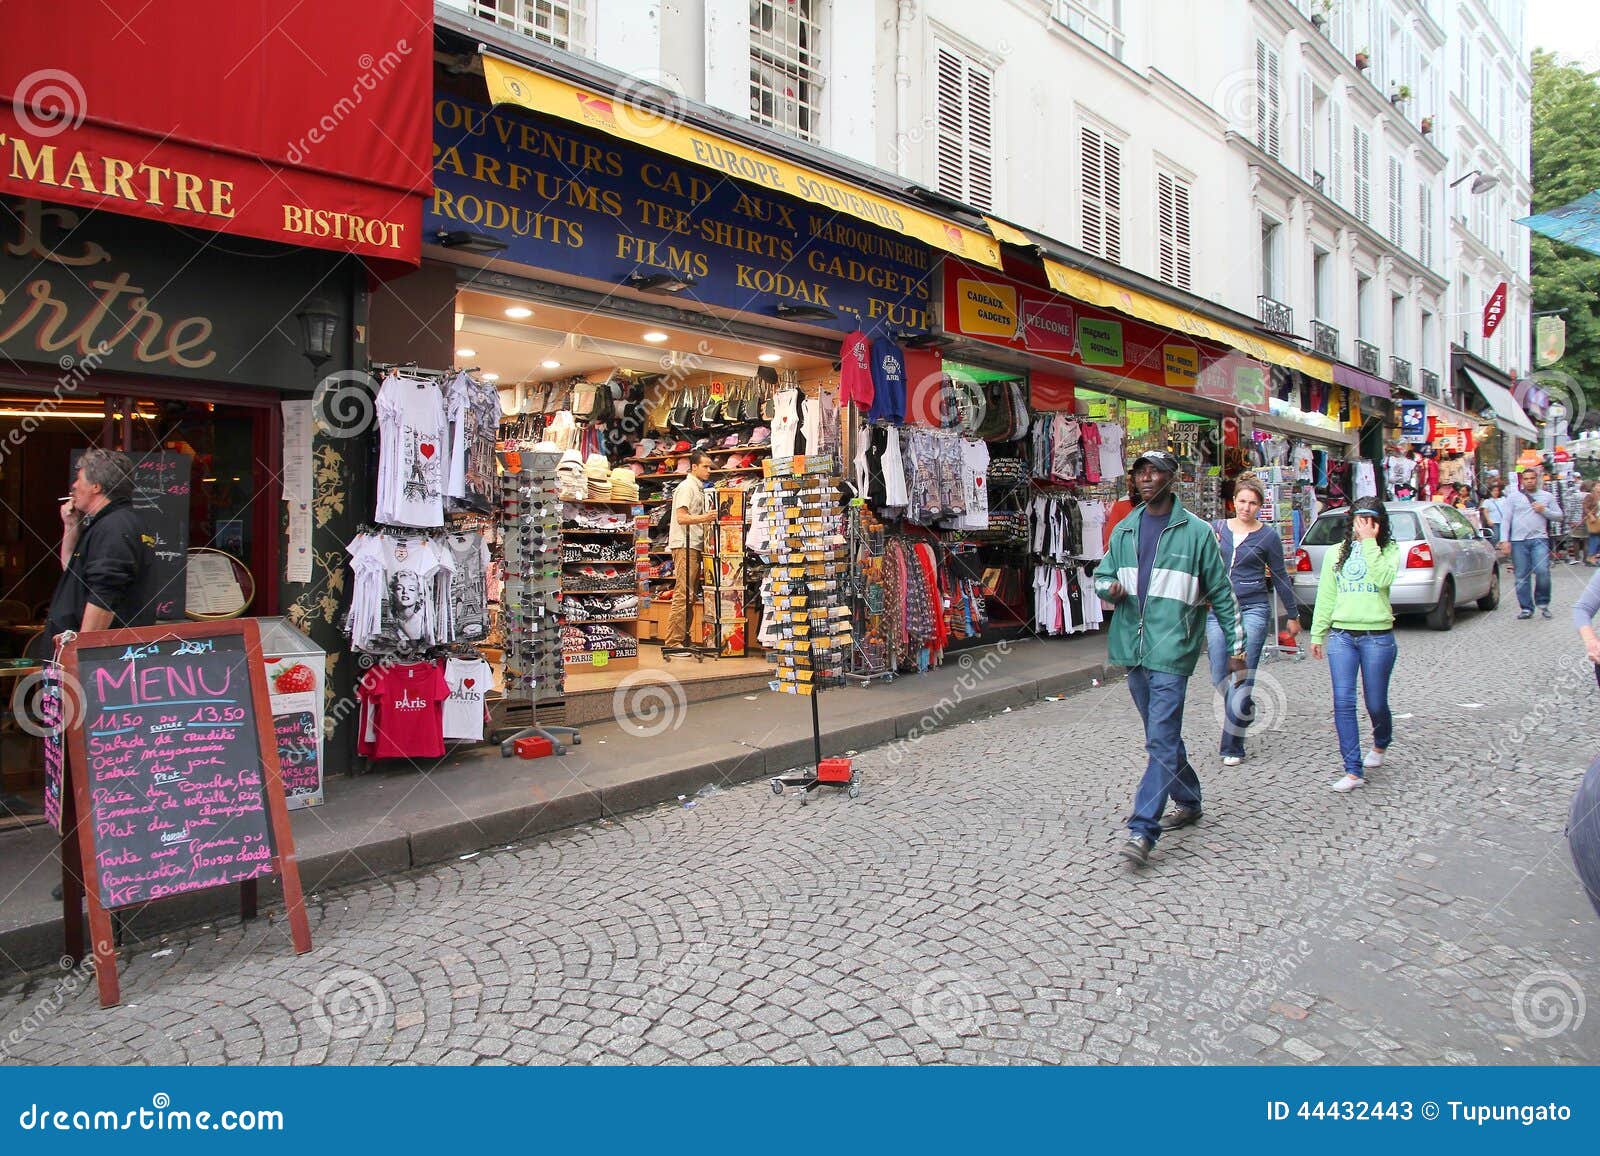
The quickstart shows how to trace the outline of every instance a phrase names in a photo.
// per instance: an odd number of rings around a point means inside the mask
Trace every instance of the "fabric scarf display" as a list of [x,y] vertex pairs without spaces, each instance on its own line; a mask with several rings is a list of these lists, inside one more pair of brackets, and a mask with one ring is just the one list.
[[484,511],[491,509],[496,483],[495,450],[502,413],[498,390],[491,384],[476,380],[464,372],[456,375],[445,389],[446,412],[449,430],[448,451],[448,474],[445,493],[451,507]]
[[[456,557],[442,535],[402,535],[386,529],[360,533],[347,547],[354,576],[347,628],[353,651],[414,657],[455,637],[452,581]],[[487,607],[469,611],[469,616],[486,623]],[[486,596],[487,582],[476,583]]]
[[357,681],[357,695],[359,704],[357,754],[376,759],[432,759],[444,756],[444,705],[450,694],[443,662],[421,662],[401,665],[382,665],[372,668]]
[[386,524],[425,528],[442,526],[444,519],[444,497],[448,473],[448,425],[443,393],[434,381],[391,374],[379,388],[375,406],[380,441],[376,519]]
[[1070,562],[1082,555],[1085,537],[1083,520],[1077,499],[1064,494],[1040,493],[1033,496],[1027,507],[1030,553],[1038,558],[1061,563]]

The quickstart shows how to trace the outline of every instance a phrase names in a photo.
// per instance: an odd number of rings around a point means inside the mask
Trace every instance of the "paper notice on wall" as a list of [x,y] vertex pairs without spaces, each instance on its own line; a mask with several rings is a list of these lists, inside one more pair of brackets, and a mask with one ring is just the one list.
[[186,570],[187,608],[196,613],[210,615],[238,614],[246,601],[230,557],[220,553],[199,551],[190,554]]
[[285,501],[293,503],[306,503],[312,499],[312,461],[313,401],[281,401],[283,421],[283,496]]
[[288,509],[288,521],[285,581],[292,583],[309,583],[312,578],[312,513],[309,501],[290,502]]

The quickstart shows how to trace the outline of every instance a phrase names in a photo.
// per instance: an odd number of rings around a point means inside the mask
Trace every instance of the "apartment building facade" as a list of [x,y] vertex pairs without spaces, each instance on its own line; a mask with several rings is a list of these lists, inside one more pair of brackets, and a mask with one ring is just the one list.
[[[1528,366],[1529,294],[1527,233],[1510,222],[1529,206],[1529,77],[1520,0],[1225,0],[1189,6],[1142,0],[1016,0],[982,6],[932,0],[440,0],[744,120],[759,123],[1257,319],[1267,328],[1420,396],[1451,402],[1450,346],[1457,343],[1510,375]],[[1494,338],[1482,339],[1482,306],[1502,280],[1508,287],[1508,315]]]

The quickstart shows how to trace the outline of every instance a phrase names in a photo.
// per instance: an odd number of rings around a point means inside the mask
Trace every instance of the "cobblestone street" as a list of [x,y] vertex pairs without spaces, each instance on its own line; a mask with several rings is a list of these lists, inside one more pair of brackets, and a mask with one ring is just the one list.
[[1392,701],[1399,720],[1389,764],[1353,796],[1328,791],[1337,761],[1325,664],[1281,659],[1264,666],[1247,763],[1220,767],[1212,693],[1202,673],[1192,683],[1185,732],[1207,793],[1204,822],[1164,838],[1146,870],[1129,870],[1114,853],[1143,757],[1137,716],[1121,681],[858,755],[865,791],[857,802],[827,791],[805,809],[759,782],[352,890],[310,897],[314,953],[296,958],[281,923],[223,927],[140,950],[122,971],[123,1007],[101,1011],[91,983],[45,975],[0,995],[0,1057],[24,1063],[747,1063],[1600,1062],[1600,928],[1575,878],[1562,833],[1568,803],[1594,748],[1596,684],[1566,617],[1587,571],[1557,567],[1554,621],[1517,622],[1512,597],[1493,615],[1465,611],[1448,635],[1404,621]]

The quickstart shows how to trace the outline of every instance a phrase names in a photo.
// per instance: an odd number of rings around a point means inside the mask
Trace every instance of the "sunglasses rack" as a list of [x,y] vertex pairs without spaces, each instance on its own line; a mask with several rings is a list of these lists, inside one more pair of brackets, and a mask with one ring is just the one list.
[[[561,457],[558,453],[521,452],[517,470],[500,476],[504,572],[502,615],[505,643],[503,690],[509,704],[527,705],[536,719],[541,706],[564,700],[565,689],[562,647],[562,504],[557,496],[556,469]],[[579,745],[582,737],[574,727],[535,724],[512,732],[500,740],[503,757],[513,756],[519,739],[538,738],[548,742],[554,755],[566,754],[566,744]]]

